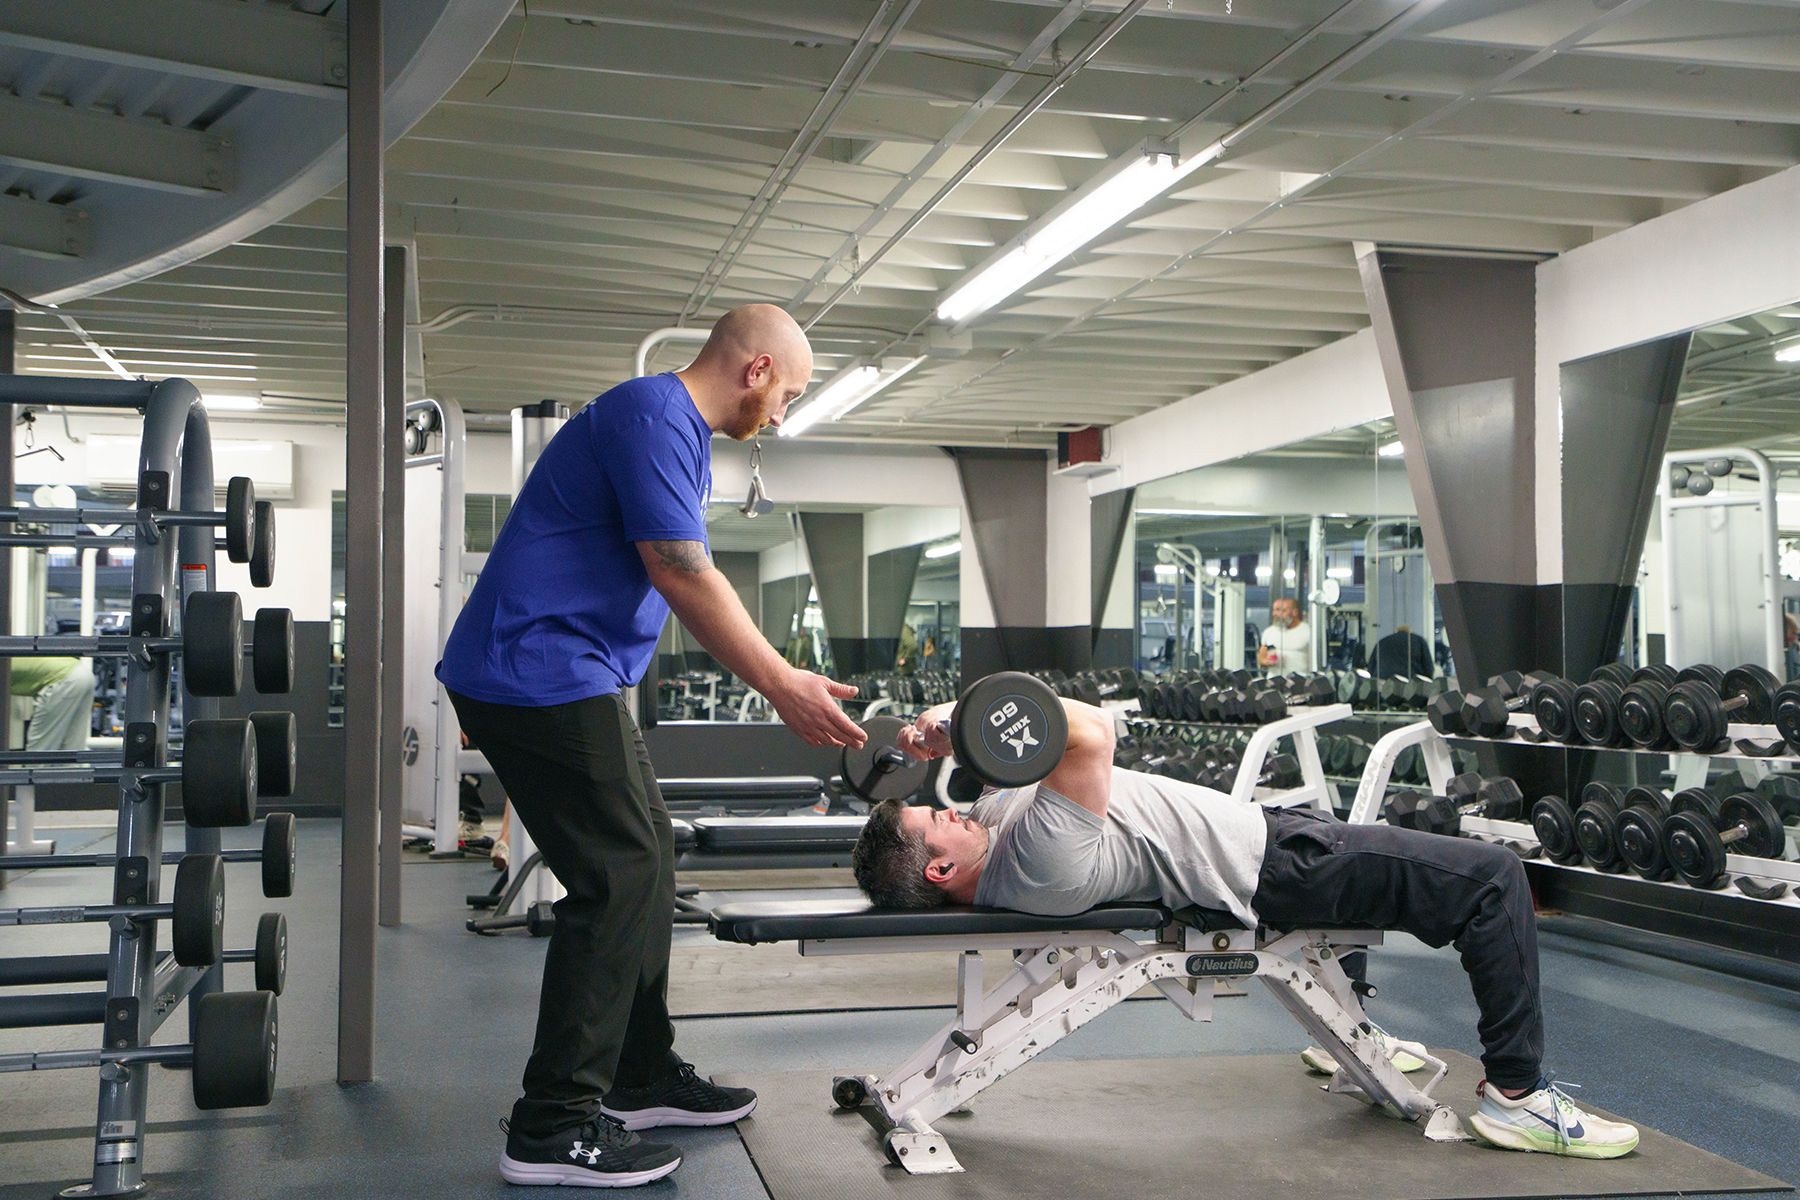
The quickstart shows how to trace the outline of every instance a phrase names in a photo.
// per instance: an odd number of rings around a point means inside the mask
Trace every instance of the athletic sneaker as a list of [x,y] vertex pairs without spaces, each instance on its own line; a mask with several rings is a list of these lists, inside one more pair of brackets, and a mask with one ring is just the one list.
[[691,1064],[682,1061],[672,1073],[653,1083],[642,1087],[616,1087],[603,1097],[601,1110],[603,1114],[620,1122],[627,1131],[661,1126],[712,1126],[730,1124],[749,1114],[756,1107],[757,1097],[751,1089],[723,1087],[699,1077]]
[[[1301,1054],[1302,1062],[1310,1072],[1326,1075],[1335,1075],[1339,1069],[1339,1064],[1331,1054],[1319,1046],[1309,1045]],[[1396,1048],[1387,1055],[1393,1066],[1403,1073],[1411,1073],[1423,1069],[1427,1064],[1424,1060],[1403,1049]],[[1369,1027],[1378,1047],[1385,1049],[1390,1036],[1371,1023]]]
[[610,1118],[602,1118],[545,1138],[533,1138],[512,1130],[507,1120],[500,1123],[508,1135],[500,1166],[502,1176],[510,1184],[610,1188],[631,1187],[655,1181],[672,1173],[682,1162],[679,1152],[673,1146],[645,1141]]
[[1476,1089],[1482,1101],[1468,1122],[1481,1140],[1501,1148],[1603,1160],[1623,1156],[1638,1147],[1639,1131],[1630,1124],[1608,1120],[1579,1109],[1562,1088],[1579,1086],[1542,1080],[1539,1088],[1517,1099],[1511,1099],[1484,1080]]

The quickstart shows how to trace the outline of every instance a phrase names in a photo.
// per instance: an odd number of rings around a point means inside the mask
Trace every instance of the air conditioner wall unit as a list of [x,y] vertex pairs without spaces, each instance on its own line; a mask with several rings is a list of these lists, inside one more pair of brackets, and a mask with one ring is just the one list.
[[[215,491],[222,495],[230,477],[241,475],[252,478],[258,499],[286,500],[294,498],[295,448],[291,441],[213,439],[212,448]],[[137,437],[94,434],[87,437],[87,482],[97,487],[128,492],[135,492],[140,441]]]

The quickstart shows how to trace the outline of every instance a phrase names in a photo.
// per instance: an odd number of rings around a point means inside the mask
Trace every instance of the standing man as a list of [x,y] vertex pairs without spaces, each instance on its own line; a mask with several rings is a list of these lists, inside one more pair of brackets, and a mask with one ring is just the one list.
[[11,696],[30,701],[22,715],[27,724],[23,746],[28,751],[51,750],[86,750],[90,737],[96,681],[89,660],[69,657],[14,658],[10,679]]
[[1301,619],[1299,602],[1294,597],[1279,597],[1271,605],[1272,624],[1263,631],[1258,649],[1258,664],[1271,674],[1306,673],[1314,670],[1310,626]]
[[698,357],[682,371],[627,381],[600,396],[556,433],[525,481],[437,667],[464,729],[482,747],[518,814],[568,895],[556,903],[533,1049],[510,1120],[500,1171],[509,1183],[614,1187],[651,1182],[672,1173],[682,1161],[675,1147],[641,1140],[634,1131],[661,1125],[720,1125],[748,1115],[757,1100],[750,1090],[715,1086],[675,1055],[666,992],[674,896],[672,831],[646,748],[620,693],[642,677],[670,609],[715,659],[766,697],[795,734],[814,746],[862,745],[865,734],[839,707],[856,689],[788,665],[764,639],[708,553],[705,518],[710,489],[710,439],[715,430],[743,442],[780,420],[811,379],[813,357],[806,337],[787,312],[761,304],[736,308],[719,320]]

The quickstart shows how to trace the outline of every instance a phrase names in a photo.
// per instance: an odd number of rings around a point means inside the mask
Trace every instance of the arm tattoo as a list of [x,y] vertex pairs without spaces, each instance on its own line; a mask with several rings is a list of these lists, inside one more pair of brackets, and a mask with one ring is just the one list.
[[664,566],[692,574],[698,574],[711,568],[712,564],[704,543],[692,540],[652,541],[647,543]]

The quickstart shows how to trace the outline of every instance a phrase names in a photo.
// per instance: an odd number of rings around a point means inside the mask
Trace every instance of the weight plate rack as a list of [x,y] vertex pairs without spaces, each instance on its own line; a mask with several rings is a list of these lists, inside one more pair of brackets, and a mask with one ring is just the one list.
[[[287,795],[294,771],[293,717],[289,712],[258,713],[249,719],[221,719],[218,697],[237,694],[246,655],[254,656],[259,689],[280,691],[292,678],[291,614],[271,609],[258,614],[255,650],[245,646],[238,596],[215,591],[217,548],[247,564],[256,587],[273,581],[273,506],[255,501],[251,479],[230,480],[225,511],[216,511],[210,426],[200,392],[186,379],[146,381],[0,376],[0,403],[137,411],[143,418],[135,506],[115,509],[0,509],[0,546],[130,544],[134,553],[129,631],[119,636],[0,636],[0,656],[114,655],[123,672],[122,750],[0,752],[0,784],[117,780],[119,800],[115,851],[107,855],[0,856],[0,869],[110,868],[113,882],[109,904],[0,909],[0,926],[97,922],[110,928],[106,954],[0,958],[0,987],[99,981],[103,992],[0,993],[0,1027],[100,1026],[94,1047],[0,1055],[0,1072],[98,1066],[100,1078],[91,1179],[63,1190],[64,1196],[119,1196],[142,1191],[146,1110],[153,1063],[187,1065],[200,1108],[268,1104],[274,1086],[277,1047],[275,994],[285,985],[286,929],[277,914],[265,914],[255,951],[223,949],[224,860],[262,860],[266,895],[289,894],[295,855],[292,818],[281,813],[265,822],[263,850],[221,855],[219,826],[253,821],[260,774],[265,794]],[[164,854],[164,784],[181,781],[186,819],[185,852]],[[187,1000],[190,1043],[152,1046],[153,1034]],[[20,524],[85,525],[96,521],[124,525],[119,534],[22,532]],[[225,991],[225,962],[255,962],[257,990]],[[171,722],[178,694],[184,729],[182,762],[169,762]],[[169,900],[161,902],[164,862],[176,864]],[[157,948],[162,921],[170,925],[170,949]]]

